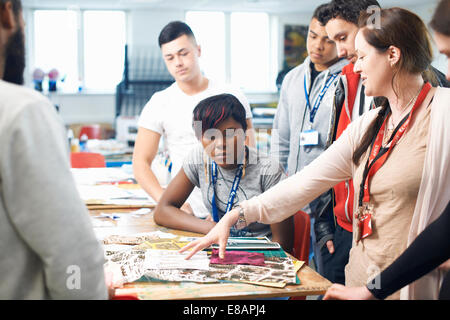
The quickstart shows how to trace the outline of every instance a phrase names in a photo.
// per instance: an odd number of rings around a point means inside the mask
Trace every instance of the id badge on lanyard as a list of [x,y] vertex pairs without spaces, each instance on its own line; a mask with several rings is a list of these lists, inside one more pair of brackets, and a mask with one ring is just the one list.
[[300,145],[303,146],[315,146],[319,144],[319,133],[317,130],[311,129],[309,130],[308,130],[301,132],[300,137]]
[[312,107],[311,106],[309,98],[309,94],[306,85],[306,75],[305,73],[304,86],[304,90],[307,106],[310,112],[309,124],[308,128],[300,133],[300,146],[317,146],[319,143],[319,132],[313,128],[314,119],[323,98],[327,90],[333,81],[339,74],[334,74],[329,77],[325,83]]

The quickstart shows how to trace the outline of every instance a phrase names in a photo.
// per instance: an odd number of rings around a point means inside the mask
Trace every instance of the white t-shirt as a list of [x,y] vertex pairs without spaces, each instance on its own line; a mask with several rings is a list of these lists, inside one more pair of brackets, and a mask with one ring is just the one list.
[[[199,142],[195,136],[192,126],[193,111],[199,102],[211,96],[224,93],[233,94],[242,104],[246,110],[246,119],[252,118],[250,106],[247,99],[240,89],[236,88],[231,85],[216,82],[210,79],[207,89],[197,94],[190,96],[186,94],[181,90],[176,82],[164,90],[155,93],[144,107],[142,111],[138,122],[138,126],[158,133],[163,137],[165,149],[166,149],[172,162],[171,176],[174,177],[182,167],[184,158],[194,146],[196,146]],[[199,190],[195,190],[193,194],[200,195]]]

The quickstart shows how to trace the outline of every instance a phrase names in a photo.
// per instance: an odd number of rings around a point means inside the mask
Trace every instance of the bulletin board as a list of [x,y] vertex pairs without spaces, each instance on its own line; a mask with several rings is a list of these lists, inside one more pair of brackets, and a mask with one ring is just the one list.
[[308,55],[306,46],[306,42],[308,30],[308,26],[302,25],[284,25],[284,51],[283,70],[289,70],[302,63]]

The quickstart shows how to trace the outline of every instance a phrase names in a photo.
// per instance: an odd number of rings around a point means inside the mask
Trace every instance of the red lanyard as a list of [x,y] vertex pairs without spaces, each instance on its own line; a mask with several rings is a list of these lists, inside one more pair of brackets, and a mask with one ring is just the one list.
[[363,177],[364,185],[363,199],[361,199],[361,191],[360,195],[359,204],[361,207],[362,202],[369,203],[370,198],[369,194],[369,181],[385,162],[388,156],[394,147],[400,139],[408,127],[411,119],[414,112],[422,103],[432,86],[428,83],[425,83],[412,109],[409,114],[408,118],[397,128],[395,134],[387,151],[379,154],[382,146],[382,142],[386,125],[386,117],[377,135],[373,145],[371,151],[369,158],[366,164],[365,173]]

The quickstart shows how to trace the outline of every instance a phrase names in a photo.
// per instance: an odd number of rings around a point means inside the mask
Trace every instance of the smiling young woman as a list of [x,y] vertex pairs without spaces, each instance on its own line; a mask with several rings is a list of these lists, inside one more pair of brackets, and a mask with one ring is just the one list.
[[385,97],[379,116],[366,133],[360,145],[356,150],[353,157],[354,164],[358,163],[362,155],[368,148],[381,125],[388,108],[390,109],[390,120],[396,125],[401,120],[401,116],[411,107],[414,99],[426,80],[434,83],[435,79],[433,74],[429,72],[433,55],[428,31],[425,25],[418,16],[404,9],[398,8],[380,10],[381,23],[379,28],[370,25],[371,14],[362,14],[359,21],[360,30],[357,35],[355,43],[358,51],[358,58],[355,65],[354,71],[361,74],[364,81],[366,95]]

